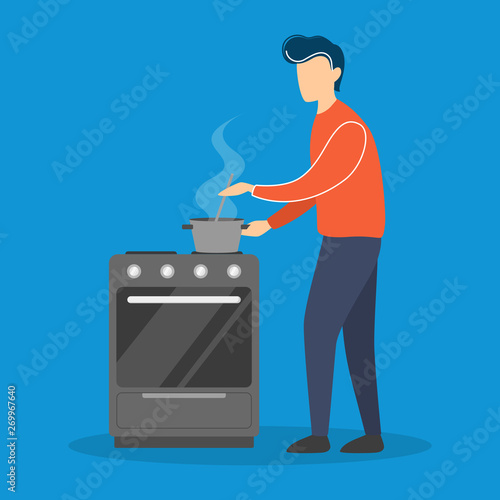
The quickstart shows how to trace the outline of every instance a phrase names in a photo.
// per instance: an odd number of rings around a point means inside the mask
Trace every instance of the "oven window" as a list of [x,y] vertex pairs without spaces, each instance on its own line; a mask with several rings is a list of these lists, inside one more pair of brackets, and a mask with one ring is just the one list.
[[119,387],[159,388],[192,387],[206,388],[221,387],[248,387],[251,383],[252,339],[251,335],[252,315],[252,291],[245,287],[143,287],[131,288],[120,288],[117,293],[117,378]]

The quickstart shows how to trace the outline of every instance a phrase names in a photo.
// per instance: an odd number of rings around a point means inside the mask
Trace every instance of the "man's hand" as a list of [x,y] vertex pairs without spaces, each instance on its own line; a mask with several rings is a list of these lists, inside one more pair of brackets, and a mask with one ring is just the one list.
[[242,230],[242,235],[249,236],[257,237],[263,235],[272,228],[266,220],[257,221],[251,222],[249,228]]
[[225,189],[219,193],[219,196],[235,196],[243,194],[247,192],[252,192],[254,186],[250,184],[246,183],[242,183],[240,182]]

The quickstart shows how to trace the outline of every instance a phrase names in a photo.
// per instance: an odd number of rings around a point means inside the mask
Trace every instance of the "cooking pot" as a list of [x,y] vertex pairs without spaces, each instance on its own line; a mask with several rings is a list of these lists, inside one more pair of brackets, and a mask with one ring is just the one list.
[[228,218],[220,218],[216,222],[214,218],[198,218],[194,219],[190,219],[190,224],[181,225],[183,229],[188,229],[192,230],[196,252],[209,253],[230,253],[237,252],[241,236],[241,230],[249,227],[249,224],[243,224],[244,219]]

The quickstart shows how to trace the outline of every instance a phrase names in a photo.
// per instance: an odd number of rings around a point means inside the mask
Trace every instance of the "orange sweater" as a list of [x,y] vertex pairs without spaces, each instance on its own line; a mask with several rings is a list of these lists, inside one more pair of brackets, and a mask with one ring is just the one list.
[[337,100],[328,110],[316,116],[312,130],[310,148],[311,168],[299,178],[291,182],[270,186],[255,186],[252,195],[258,198],[278,202],[289,203],[269,218],[268,222],[272,228],[278,228],[294,220],[316,204],[318,231],[323,235],[333,237],[382,237],[385,224],[385,214],[382,175],[376,146],[372,135],[368,128],[356,113],[345,104]]

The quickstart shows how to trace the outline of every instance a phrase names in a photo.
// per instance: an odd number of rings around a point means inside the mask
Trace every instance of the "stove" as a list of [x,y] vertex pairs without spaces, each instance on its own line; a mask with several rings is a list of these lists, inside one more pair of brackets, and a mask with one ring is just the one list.
[[259,266],[257,257],[239,252],[232,254],[211,254],[144,251],[116,255],[111,258],[109,267],[110,289],[109,326],[109,375],[110,433],[115,439],[115,447],[252,447],[259,428],[259,361],[258,302]]

